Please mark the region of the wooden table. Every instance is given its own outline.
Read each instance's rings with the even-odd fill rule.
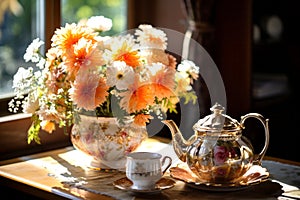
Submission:
[[[150,195],[147,194],[139,195],[120,190],[116,188],[111,184],[107,185],[106,193],[95,192],[95,183],[102,184],[101,178],[93,177],[89,178],[89,174],[98,173],[99,169],[90,167],[91,159],[85,155],[71,147],[59,149],[0,162],[0,185],[11,187],[38,197],[45,199],[96,199],[100,200],[117,199],[200,199],[207,199],[228,198],[251,199],[255,198],[266,199],[286,199],[286,195],[290,194],[299,193],[300,183],[299,172],[300,174],[300,163],[292,162],[271,158],[267,158],[263,163],[270,172],[270,180],[248,188],[244,190],[220,192],[212,191],[204,191],[187,186],[183,181],[177,180],[175,186],[169,189],[164,190],[159,193]],[[156,139],[148,139],[142,146],[141,151],[154,151],[173,157],[173,164],[179,161],[172,148],[171,144],[164,143]],[[104,174],[112,173],[112,180],[116,171],[112,170],[107,170]],[[65,183],[74,179],[78,181],[72,185]],[[88,187],[84,185],[88,182],[89,184],[93,182],[94,186]],[[84,184],[75,185],[80,182]]]

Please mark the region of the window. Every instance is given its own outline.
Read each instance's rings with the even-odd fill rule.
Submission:
[[[30,43],[33,36],[37,35],[36,22],[36,1],[32,1],[22,0],[19,1],[15,0],[1,0],[0,5],[0,97],[10,94],[11,96],[12,88],[12,77],[15,73],[19,66],[27,66],[29,65],[23,61],[23,55],[25,51],[28,44]]]
[[[32,64],[24,62],[23,56],[26,50],[27,46],[31,43],[34,38],[38,37],[46,42],[46,47],[49,47],[51,38],[55,29],[56,28],[67,23],[77,22],[81,19],[97,15],[102,15],[112,19],[113,21],[113,26],[111,31],[106,33],[110,35],[118,33],[126,30],[127,24],[127,0],[53,0],[49,1],[45,0],[30,0],[1,0],[0,5],[0,116],[9,115],[7,104],[13,96],[12,82],[13,76],[21,65],[23,67],[28,67]]]
[[[110,35],[122,32],[122,31],[126,30],[127,24],[127,0],[92,0],[94,1],[88,0],[83,1],[81,0],[62,0],[62,10],[61,14],[62,18],[62,24],[75,22],[81,19],[87,18],[91,16],[102,15],[109,18],[113,19],[113,25],[112,30],[106,33],[106,34]]]

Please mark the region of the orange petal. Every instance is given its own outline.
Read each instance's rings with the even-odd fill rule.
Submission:
[[[41,124],[42,129],[48,132],[49,133],[53,133],[51,132],[55,130],[55,123],[51,121],[45,120],[47,121],[42,121]]]
[[[161,100],[161,99],[165,98],[169,98],[175,96],[176,96],[172,90],[164,86],[164,85],[154,83],[152,84],[153,86],[154,92],[156,97]]]
[[[133,68],[137,67],[141,65],[140,60],[140,58],[137,51],[132,51],[134,52],[128,52],[123,54],[119,56],[116,60],[120,61],[124,61],[127,65],[133,67]]]
[[[150,122],[150,119],[154,118],[150,115],[148,114],[139,114],[135,116],[134,121],[135,124],[141,126],[146,126],[146,123]]]
[[[108,96],[108,92],[107,92],[109,88],[106,84],[104,80],[102,79],[100,79],[98,85],[96,89],[95,96],[95,105],[97,106],[101,104],[105,101],[107,96]]]
[[[147,108],[148,105],[152,105],[154,102],[154,94],[155,94],[153,89],[152,84],[148,84],[140,87],[132,93],[132,95],[129,100],[128,108],[129,112],[136,112],[141,110]]]

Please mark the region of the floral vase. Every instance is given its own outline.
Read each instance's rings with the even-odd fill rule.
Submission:
[[[71,133],[71,141],[74,147],[78,150],[88,155],[93,157],[92,166],[103,168],[116,169],[124,169],[126,162],[126,155],[136,150],[140,145],[148,136],[147,132],[146,127],[137,127],[130,124],[122,125],[118,123],[117,118],[113,117],[101,117],[91,116],[79,114],[80,120],[73,125]]]

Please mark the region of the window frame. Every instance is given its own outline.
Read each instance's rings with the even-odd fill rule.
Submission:
[[[60,0],[53,0],[49,1],[45,0],[41,0],[37,1],[37,9],[43,10],[44,15],[38,14],[41,16],[37,16],[38,20],[38,22],[37,23],[41,30],[37,34],[44,42],[45,40],[45,49],[46,49],[50,48],[51,44],[51,38],[56,28],[59,28],[61,25],[61,18],[60,9],[61,5]],[[9,93],[5,95],[0,95],[0,117],[9,115],[13,115],[8,111],[8,104],[10,100],[14,97],[14,93]]]

